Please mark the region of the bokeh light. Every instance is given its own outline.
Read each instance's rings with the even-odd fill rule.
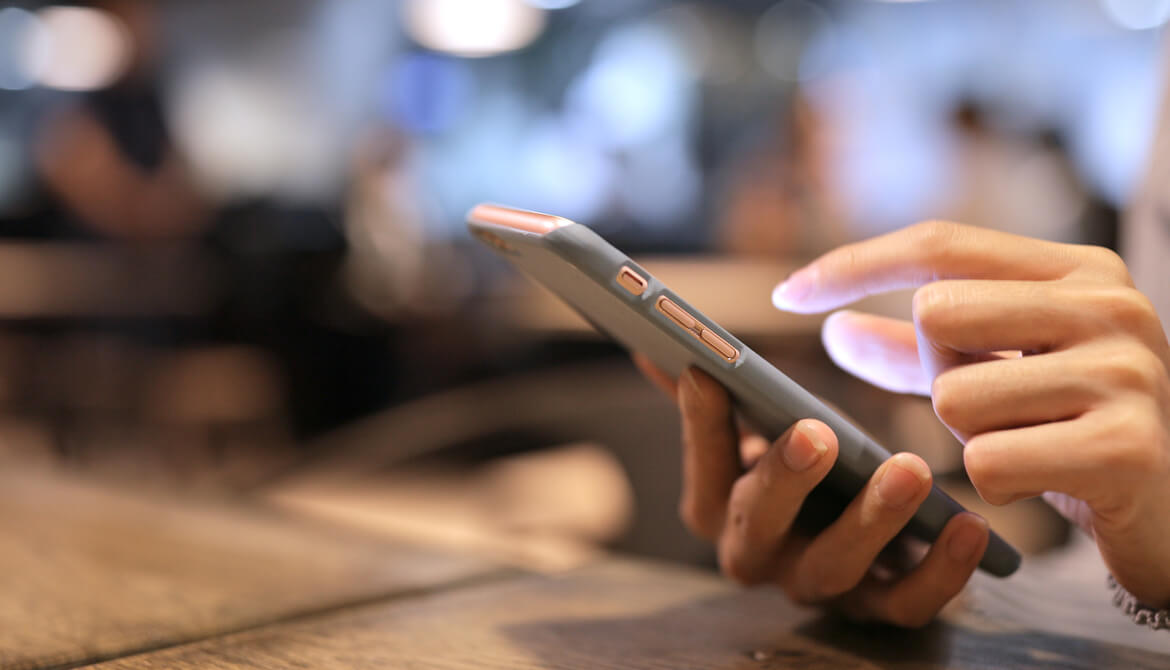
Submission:
[[[1102,0],[1102,6],[1108,17],[1120,26],[1132,30],[1145,30],[1155,28],[1165,24],[1170,17],[1170,0]]]
[[[650,141],[678,128],[684,122],[690,106],[694,77],[683,45],[668,25],[658,21],[644,21],[617,28],[605,36],[597,48],[591,64],[571,86],[568,92],[569,114],[578,114],[582,122],[594,130],[597,142],[618,147],[624,147]]]
[[[1071,149],[1091,185],[1111,202],[1124,205],[1136,188],[1146,167],[1157,125],[1159,103],[1163,73],[1157,60],[1150,59],[1143,62],[1114,53],[1109,55],[1107,64],[1105,54],[1101,55],[1103,68],[1085,69],[1083,75],[1087,85],[1081,92],[1077,114],[1070,123],[1073,140]],[[1114,76],[1120,66],[1125,68],[1127,76]]]
[[[439,133],[449,128],[462,112],[466,111],[474,81],[465,62],[431,53],[412,52],[405,54],[391,68],[384,104],[393,119],[406,130],[412,133]]]
[[[65,90],[91,90],[105,87],[120,77],[129,64],[131,55],[130,39],[126,29],[110,13],[90,8],[61,6],[43,9],[36,14],[42,25],[25,44],[24,62],[29,78],[47,87]]]
[[[420,44],[430,49],[467,57],[483,57],[516,50],[526,46],[538,37],[545,27],[546,19],[544,11],[521,0],[407,0],[403,6],[404,23],[409,35]]]
[[[322,187],[321,173],[332,171],[333,162],[325,137],[328,129],[313,123],[313,112],[295,92],[268,79],[260,72],[209,67],[193,73],[179,87],[175,103],[175,131],[207,188],[223,199],[277,194],[295,201],[310,201],[320,196]]]
[[[612,187],[614,172],[611,162],[591,143],[554,118],[545,118],[530,125],[518,148],[519,170],[514,176],[520,178],[520,187],[515,195],[519,200],[531,203],[531,207],[540,211],[562,212],[568,217],[583,220],[592,220],[606,204],[606,196]]]

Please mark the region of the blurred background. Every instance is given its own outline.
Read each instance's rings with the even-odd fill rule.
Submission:
[[[126,485],[193,495],[243,496],[387,533],[468,548],[507,560],[556,570],[610,548],[708,565],[711,550],[688,538],[676,518],[679,467],[675,410],[634,373],[624,354],[468,239],[461,219],[472,204],[487,200],[559,214],[592,226],[796,379],[838,405],[891,447],[923,453],[954,496],[980,506],[962,474],[959,446],[933,416],[929,401],[879,392],[836,370],[820,348],[817,319],[782,315],[769,307],[768,292],[792,267],[835,245],[928,218],[947,218],[1054,240],[1116,245],[1118,215],[1142,172],[1160,98],[1160,55],[1170,0],[728,0],[347,0],[96,1],[70,3],[0,2],[0,467],[64,469]],[[1066,530],[1044,506],[1028,501],[988,512],[997,528],[1031,552],[1062,543]],[[869,303],[875,311],[906,314],[905,295]]]

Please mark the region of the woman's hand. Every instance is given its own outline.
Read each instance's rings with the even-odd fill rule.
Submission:
[[[829,471],[837,456],[837,439],[828,426],[815,420],[801,420],[771,446],[759,435],[739,435],[727,393],[713,378],[690,368],[676,382],[643,357],[634,358],[643,373],[679,402],[683,424],[683,491],[679,512],[692,533],[716,543],[721,568],[727,575],[744,584],[777,583],[798,603],[833,605],[855,618],[880,620],[904,626],[924,626],[964,586],[986,549],[988,533],[986,521],[969,512],[953,517],[925,557],[909,572],[877,566],[878,557],[904,526],[931,490],[931,474],[925,463],[914,454],[896,454],[878,468],[870,482],[833,524],[813,538],[798,534],[790,528],[806,496]]]
[[[1093,536],[1109,569],[1124,587],[1148,605],[1170,606],[1170,349],[1162,326],[1150,302],[1135,289],[1123,261],[1113,252],[1097,247],[1058,244],[955,224],[930,222],[834,250],[794,274],[773,293],[777,307],[798,312],[823,312],[867,295],[916,286],[912,323],[845,311],[830,316],[822,334],[830,355],[845,369],[885,389],[931,395],[937,415],[965,445],[964,460],[971,481],[985,500],[998,505],[1041,494]]]

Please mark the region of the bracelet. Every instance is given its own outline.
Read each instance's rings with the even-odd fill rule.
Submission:
[[[1131,617],[1135,624],[1146,626],[1153,630],[1170,629],[1170,609],[1164,609],[1156,610],[1139,602],[1136,597],[1123,588],[1111,574],[1107,579],[1107,585],[1113,592],[1112,599],[1114,606],[1119,608],[1124,614]]]

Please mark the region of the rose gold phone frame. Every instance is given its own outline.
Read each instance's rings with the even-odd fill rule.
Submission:
[[[524,232],[543,235],[573,223],[565,218],[530,211],[489,204],[479,204],[472,209],[467,218],[471,222],[505,227]]]

